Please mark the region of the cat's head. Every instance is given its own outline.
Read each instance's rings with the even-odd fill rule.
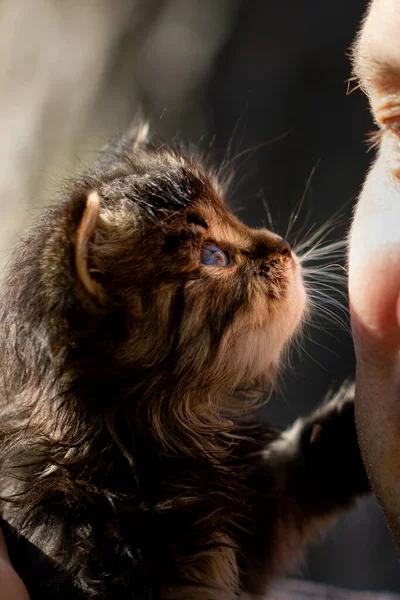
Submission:
[[[299,264],[288,243],[267,229],[251,229],[239,221],[227,207],[217,179],[203,168],[198,161],[166,146],[148,142],[146,128],[140,127],[108,149],[91,171],[73,184],[67,199],[50,211],[32,236],[28,237],[12,274],[9,301],[28,317],[30,332],[36,350],[48,337],[47,360],[72,360],[76,368],[94,373],[101,365],[101,371],[91,381],[114,378],[127,388],[145,381],[147,387],[157,385],[183,393],[189,388],[213,390],[222,394],[271,380],[285,348],[301,322],[306,305],[306,296]]]

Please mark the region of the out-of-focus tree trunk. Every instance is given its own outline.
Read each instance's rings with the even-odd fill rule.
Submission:
[[[0,192],[1,211],[0,232],[0,269],[4,264],[8,250],[16,233],[28,216],[28,209],[35,200],[46,201],[49,177],[57,176],[82,138],[82,133],[87,127],[96,104],[96,99],[115,47],[132,15],[135,2],[120,0],[61,1],[57,0],[1,0],[0,5]]]
[[[0,268],[6,259],[5,252],[9,247],[16,232],[25,220],[30,204],[43,193],[50,173],[55,174],[76,146],[86,126],[112,52],[133,4],[122,1],[96,0],[88,2],[71,2],[48,0],[3,0],[0,4],[0,166],[0,200],[1,204],[0,239]]]

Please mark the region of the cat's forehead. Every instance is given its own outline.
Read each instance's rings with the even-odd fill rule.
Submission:
[[[237,219],[226,204],[224,190],[214,173],[202,167],[200,162],[195,161],[182,155],[177,155],[166,161],[166,167],[153,174],[149,173],[144,176],[148,178],[149,186],[154,186],[154,181],[158,180],[158,191],[163,190],[168,194],[173,206],[178,214],[182,211],[189,211],[197,216],[208,223],[208,231],[216,242],[223,241],[239,246],[243,246],[249,238],[250,229]]]
[[[230,210],[221,197],[215,202],[206,201],[201,201],[196,204],[196,211],[200,217],[207,221],[208,225],[208,233],[216,243],[221,242],[227,243],[233,246],[244,249],[249,248],[252,244],[252,234],[251,229],[241,222]]]
[[[142,213],[149,216],[151,221],[162,221],[165,228],[166,223],[164,218],[176,215],[178,219],[189,211],[208,223],[208,232],[216,242],[224,241],[236,246],[246,247],[251,236],[250,229],[236,218],[225,203],[224,191],[213,171],[204,167],[199,160],[169,148],[158,147],[138,154],[134,160],[124,164],[121,172],[115,172],[115,176],[102,184],[100,192],[104,199],[126,199],[136,207],[141,209]],[[174,221],[166,220],[172,224]]]
[[[173,149],[160,147],[154,149],[147,149],[132,156],[118,155],[110,169],[98,171],[101,182],[101,190],[104,197],[116,198],[122,194],[127,194],[147,196],[150,201],[156,202],[157,198],[176,208],[186,208],[188,204],[196,200],[219,196],[219,187],[215,177],[202,166],[200,161],[184,155]]]
[[[157,151],[142,153],[133,160],[117,163],[111,172],[102,173],[99,189],[100,194],[107,201],[117,201],[122,198],[126,198],[135,203],[145,211],[177,213],[193,208],[195,210],[201,206],[204,211],[210,206],[223,208],[224,203],[222,189],[213,173],[202,167],[200,162],[175,151],[157,149]]]

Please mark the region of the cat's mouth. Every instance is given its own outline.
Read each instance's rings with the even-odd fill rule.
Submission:
[[[272,261],[262,264],[257,267],[256,274],[260,277],[267,283],[268,295],[271,298],[276,298],[277,300],[281,300],[288,294],[292,293],[291,289],[294,282],[296,282],[296,286],[301,286],[302,282],[301,267],[300,260],[293,254],[284,261]]]
[[[250,301],[248,307],[252,320],[250,326],[264,330],[268,335],[273,337],[277,348],[285,344],[294,334],[300,325],[307,310],[308,301],[306,289],[303,279],[301,261],[293,254],[284,264],[271,262],[263,270],[259,269],[257,276],[252,279]]]
[[[276,320],[281,323],[281,330],[285,332],[285,337],[290,338],[300,326],[307,311],[308,301],[306,288],[303,280],[302,267],[300,261],[293,252],[290,259],[276,271],[272,270],[267,274],[268,288],[268,297],[274,300]]]

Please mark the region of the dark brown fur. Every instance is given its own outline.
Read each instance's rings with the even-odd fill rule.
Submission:
[[[307,539],[368,486],[358,451],[351,401],[332,403],[283,435],[267,426],[248,426],[235,397],[239,390],[271,387],[286,346],[298,328],[307,305],[298,262],[284,241],[267,230],[252,230],[241,223],[227,210],[216,176],[179,151],[147,142],[144,127],[136,126],[129,135],[113,144],[89,173],[73,184],[63,200],[47,211],[19,245],[3,293],[1,303],[1,387],[0,474],[3,515],[67,572],[85,597],[187,600],[226,600],[261,591],[271,579],[285,569]],[[210,242],[228,254],[232,264],[225,268],[201,265],[201,249]]]

